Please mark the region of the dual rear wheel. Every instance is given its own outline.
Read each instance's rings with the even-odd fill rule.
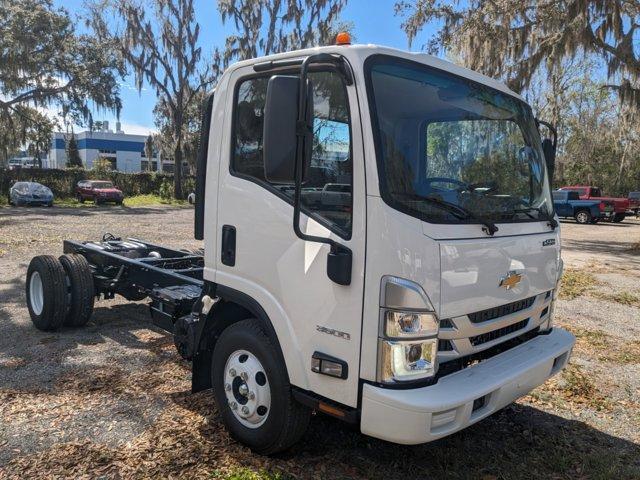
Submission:
[[[48,255],[35,256],[30,262],[27,273],[26,289],[27,305],[31,319],[36,328],[45,331],[53,331],[63,326],[80,327],[87,323],[93,311],[95,293],[91,269],[87,261],[83,256],[74,254],[65,254],[58,258]]]

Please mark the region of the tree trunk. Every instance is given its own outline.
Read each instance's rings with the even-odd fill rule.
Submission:
[[[180,136],[178,136],[175,144],[174,155],[174,197],[177,199],[182,199],[182,185],[181,181],[182,173],[182,147],[181,143]]]

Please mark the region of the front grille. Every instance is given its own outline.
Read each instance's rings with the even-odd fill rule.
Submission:
[[[438,351],[453,351],[454,349],[453,345],[452,344],[449,340],[444,339],[440,339],[439,341],[438,339]]]
[[[528,318],[521,321],[507,326],[502,328],[491,331],[480,335],[474,336],[469,338],[470,342],[473,346],[477,346],[497,339],[515,332],[523,328],[525,328],[528,323],[529,319]]]
[[[474,323],[479,323],[495,319],[507,315],[529,308],[534,302],[536,297],[534,296],[528,298],[500,306],[484,310],[469,314],[468,315],[469,320]]]

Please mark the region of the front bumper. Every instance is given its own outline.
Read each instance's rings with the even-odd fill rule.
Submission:
[[[442,378],[433,386],[401,390],[377,387],[369,384],[363,385],[361,419],[361,432],[367,435],[401,444],[417,444],[429,442],[456,432],[486,417],[523,396],[561,370],[567,363],[576,338],[572,334],[562,329],[554,328],[548,335],[540,335],[525,343],[468,368]]]

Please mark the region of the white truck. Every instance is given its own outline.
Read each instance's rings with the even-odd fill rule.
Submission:
[[[303,435],[313,410],[359,425],[361,433],[400,444],[419,444],[449,435],[477,422],[531,391],[566,366],[575,340],[569,332],[553,326],[554,303],[562,270],[559,231],[549,185],[555,153],[555,130],[536,119],[523,99],[499,82],[434,57],[377,46],[344,44],[291,52],[240,62],[227,69],[205,104],[196,188],[195,237],[204,240],[204,253],[175,250],[133,238],[123,240],[107,234],[101,241],[64,241],[64,256],[35,256],[29,267],[26,284],[28,308],[36,328],[51,330],[64,325],[81,326],[89,320],[95,298],[112,298],[116,293],[134,301],[149,296],[153,322],[173,333],[179,353],[193,362],[193,391],[212,388],[222,420],[233,436],[259,453],[270,454],[287,449]],[[306,203],[301,191],[339,184],[349,205]],[[543,124],[554,138],[540,138]]]

